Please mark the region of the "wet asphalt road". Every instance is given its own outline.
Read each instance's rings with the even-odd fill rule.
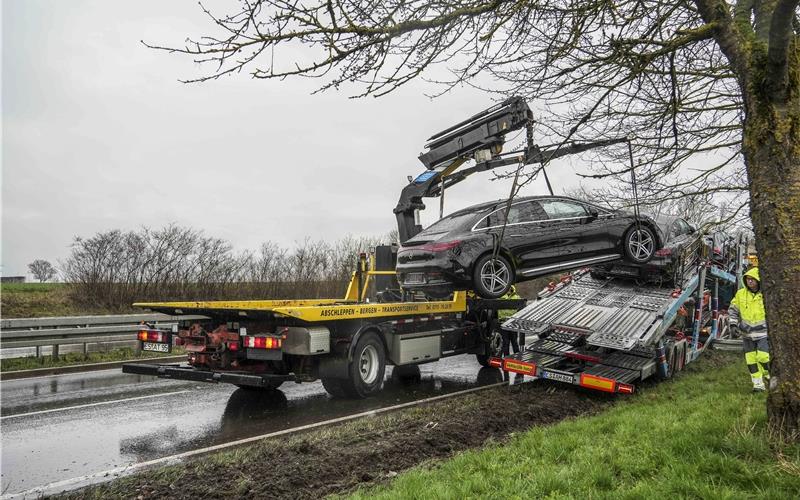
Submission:
[[[393,379],[388,366],[385,388],[379,397],[358,401],[330,399],[319,382],[299,384],[286,383],[274,394],[265,394],[239,389],[234,386],[163,380],[148,376],[123,374],[119,369],[2,382],[0,389],[2,445],[2,494],[12,494],[47,484],[209,446],[325,420],[501,381],[501,371],[494,369],[482,369],[473,356],[462,355],[421,366],[421,379],[411,383]]]

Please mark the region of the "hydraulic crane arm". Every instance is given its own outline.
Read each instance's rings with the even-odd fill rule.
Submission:
[[[545,163],[563,156],[617,143],[625,142],[626,138],[545,146],[541,148],[533,143],[532,135],[533,115],[526,102],[520,97],[512,97],[469,118],[429,138],[425,148],[429,149],[418,158],[428,169],[406,185],[394,210],[397,219],[400,242],[404,243],[422,230],[418,217],[418,211],[426,208],[421,198],[441,196],[444,190],[475,173],[515,164]],[[527,144],[526,149],[501,154],[506,133],[526,128]],[[476,165],[458,172],[454,171],[471,159],[476,161]]]

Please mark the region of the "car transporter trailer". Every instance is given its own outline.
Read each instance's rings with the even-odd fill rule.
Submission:
[[[503,323],[504,328],[535,339],[518,354],[490,359],[490,365],[507,371],[607,392],[634,393],[635,383],[656,375],[665,380],[694,360],[717,339],[729,337],[730,333],[726,315],[720,316],[720,288],[731,287],[735,290],[740,280],[737,276],[710,262],[702,260],[680,288],[641,284],[621,278],[596,278],[587,270],[575,273],[550,286],[539,294],[537,299]]]

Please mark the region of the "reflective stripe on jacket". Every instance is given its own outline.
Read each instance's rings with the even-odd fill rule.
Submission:
[[[767,336],[767,331],[766,318],[762,291],[753,293],[746,286],[739,289],[731,302],[728,310],[731,325],[739,327],[742,332],[747,338],[756,339]]]
[[[511,316],[518,311],[515,309],[499,309],[498,312],[498,320],[502,321],[507,319],[511,317]],[[521,299],[522,297],[515,293],[509,292],[501,298],[504,299]]]

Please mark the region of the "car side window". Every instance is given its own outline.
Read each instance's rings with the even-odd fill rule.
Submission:
[[[680,226],[677,220],[671,224],[670,229],[669,238],[670,240],[675,238],[681,234]]]
[[[691,226],[684,220],[679,218],[676,222],[680,225],[681,234],[691,234],[692,230]]]
[[[530,222],[547,219],[546,215],[536,203],[529,202],[515,203],[511,207],[508,214],[508,224],[514,224]],[[476,226],[476,229],[490,227],[501,226],[504,222],[506,209],[504,205],[503,207],[490,214],[487,218]]]
[[[588,214],[584,206],[577,203],[565,200],[540,200],[539,203],[549,219],[561,219],[583,217],[587,216]]]

